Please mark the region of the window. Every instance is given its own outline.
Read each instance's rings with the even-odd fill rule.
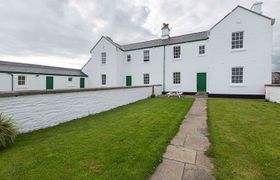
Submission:
[[[180,84],[180,72],[174,72],[173,75],[173,84]]]
[[[101,77],[101,81],[102,85],[106,85],[106,74],[102,74]]]
[[[173,55],[174,59],[179,58],[180,58],[181,51],[181,47],[179,46],[174,46],[173,49]]]
[[[149,80],[149,75],[150,74],[146,73],[144,74],[143,75],[143,80],[144,84],[149,84],[150,83]]]
[[[18,77],[18,85],[22,85],[21,86],[25,85],[26,81],[26,76],[21,75],[19,76]]]
[[[232,78],[231,82],[235,84],[238,84],[243,83],[243,67],[233,67],[232,70]]]
[[[232,49],[236,49],[243,48],[243,42],[244,36],[244,32],[240,31],[241,32],[233,32],[232,35]]]
[[[106,64],[106,52],[102,52],[101,55],[101,60],[102,64]]]
[[[205,45],[201,45],[200,47],[199,45],[199,55],[205,54]]]
[[[68,81],[71,82],[73,81],[73,78],[72,77],[68,77]]]
[[[131,62],[131,55],[127,55],[127,62]]]
[[[144,56],[144,60],[143,58],[144,62],[148,62],[149,60],[149,50],[146,50],[143,52]]]

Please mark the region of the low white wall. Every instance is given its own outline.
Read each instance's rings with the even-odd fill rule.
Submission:
[[[265,98],[270,101],[273,102],[275,102],[280,103],[280,85],[274,85],[272,86],[266,86],[265,90],[266,88]]]
[[[113,89],[92,91],[67,93],[51,94],[33,95],[13,97],[4,97],[0,98],[0,112],[7,116],[11,116],[16,126],[21,133],[52,126],[81,117],[101,112],[123,105],[127,104],[149,97],[152,93],[152,87],[138,87],[136,88],[131,88]],[[162,93],[162,86],[155,86],[155,94],[158,95]]]

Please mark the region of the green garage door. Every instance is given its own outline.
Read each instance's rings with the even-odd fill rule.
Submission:
[[[206,85],[207,77],[206,73],[197,73],[197,91],[200,92],[206,92]]]
[[[132,77],[130,76],[126,76],[126,86],[131,86],[132,84]]]
[[[49,76],[47,76],[46,79],[46,88],[47,90],[52,89],[53,89],[53,77]]]
[[[85,78],[80,78],[80,88],[85,88]]]

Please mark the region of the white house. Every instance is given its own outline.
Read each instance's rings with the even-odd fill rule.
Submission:
[[[250,10],[239,5],[235,8],[209,30],[202,32],[171,37],[169,35],[170,30],[168,24],[164,24],[162,30],[162,38],[143,42],[124,45],[119,45],[110,38],[103,36],[90,51],[92,56],[82,69],[83,72],[88,75],[88,87],[99,87],[130,86],[152,84],[162,84],[164,92],[173,90],[177,90],[192,94],[201,91],[206,92],[210,95],[214,96],[225,95],[240,96],[244,95],[249,96],[264,96],[265,92],[264,84],[271,84],[271,78],[272,64],[271,59],[273,26],[276,20],[263,15],[261,11],[262,3],[255,3]]]
[[[35,90],[41,90],[64,89],[71,89],[86,88],[87,75],[80,70],[74,69],[45,66],[29,64],[0,61],[0,92],[20,91]]]

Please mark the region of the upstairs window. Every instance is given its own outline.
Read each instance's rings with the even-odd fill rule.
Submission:
[[[242,31],[238,31],[240,32],[233,32],[232,35],[232,49],[238,49],[243,48],[243,46],[244,32]]]
[[[199,45],[199,55],[201,55],[205,54],[205,45],[201,45],[200,47]]]
[[[101,55],[101,62],[102,64],[106,64],[106,52],[102,52]]]
[[[131,62],[131,55],[127,55],[127,62]]]
[[[232,70],[232,76],[231,80],[232,78],[231,82],[234,84],[242,84],[243,82],[243,67],[233,67]]]
[[[173,72],[173,84],[180,84],[180,78],[181,80],[180,76],[180,72]]]
[[[106,74],[102,74],[101,77],[101,83],[102,85],[106,85]]]
[[[149,54],[149,50],[144,50],[143,54],[143,58],[144,62],[149,62],[150,61]]]
[[[150,83],[149,79],[149,75],[150,74],[146,73],[144,74],[143,75],[143,83],[145,84],[149,84]]]
[[[181,47],[179,46],[174,46],[173,49],[173,55],[174,59],[176,59],[180,58],[181,52]]]
[[[19,76],[18,77],[18,85],[23,86],[26,84],[26,76],[21,75]]]

